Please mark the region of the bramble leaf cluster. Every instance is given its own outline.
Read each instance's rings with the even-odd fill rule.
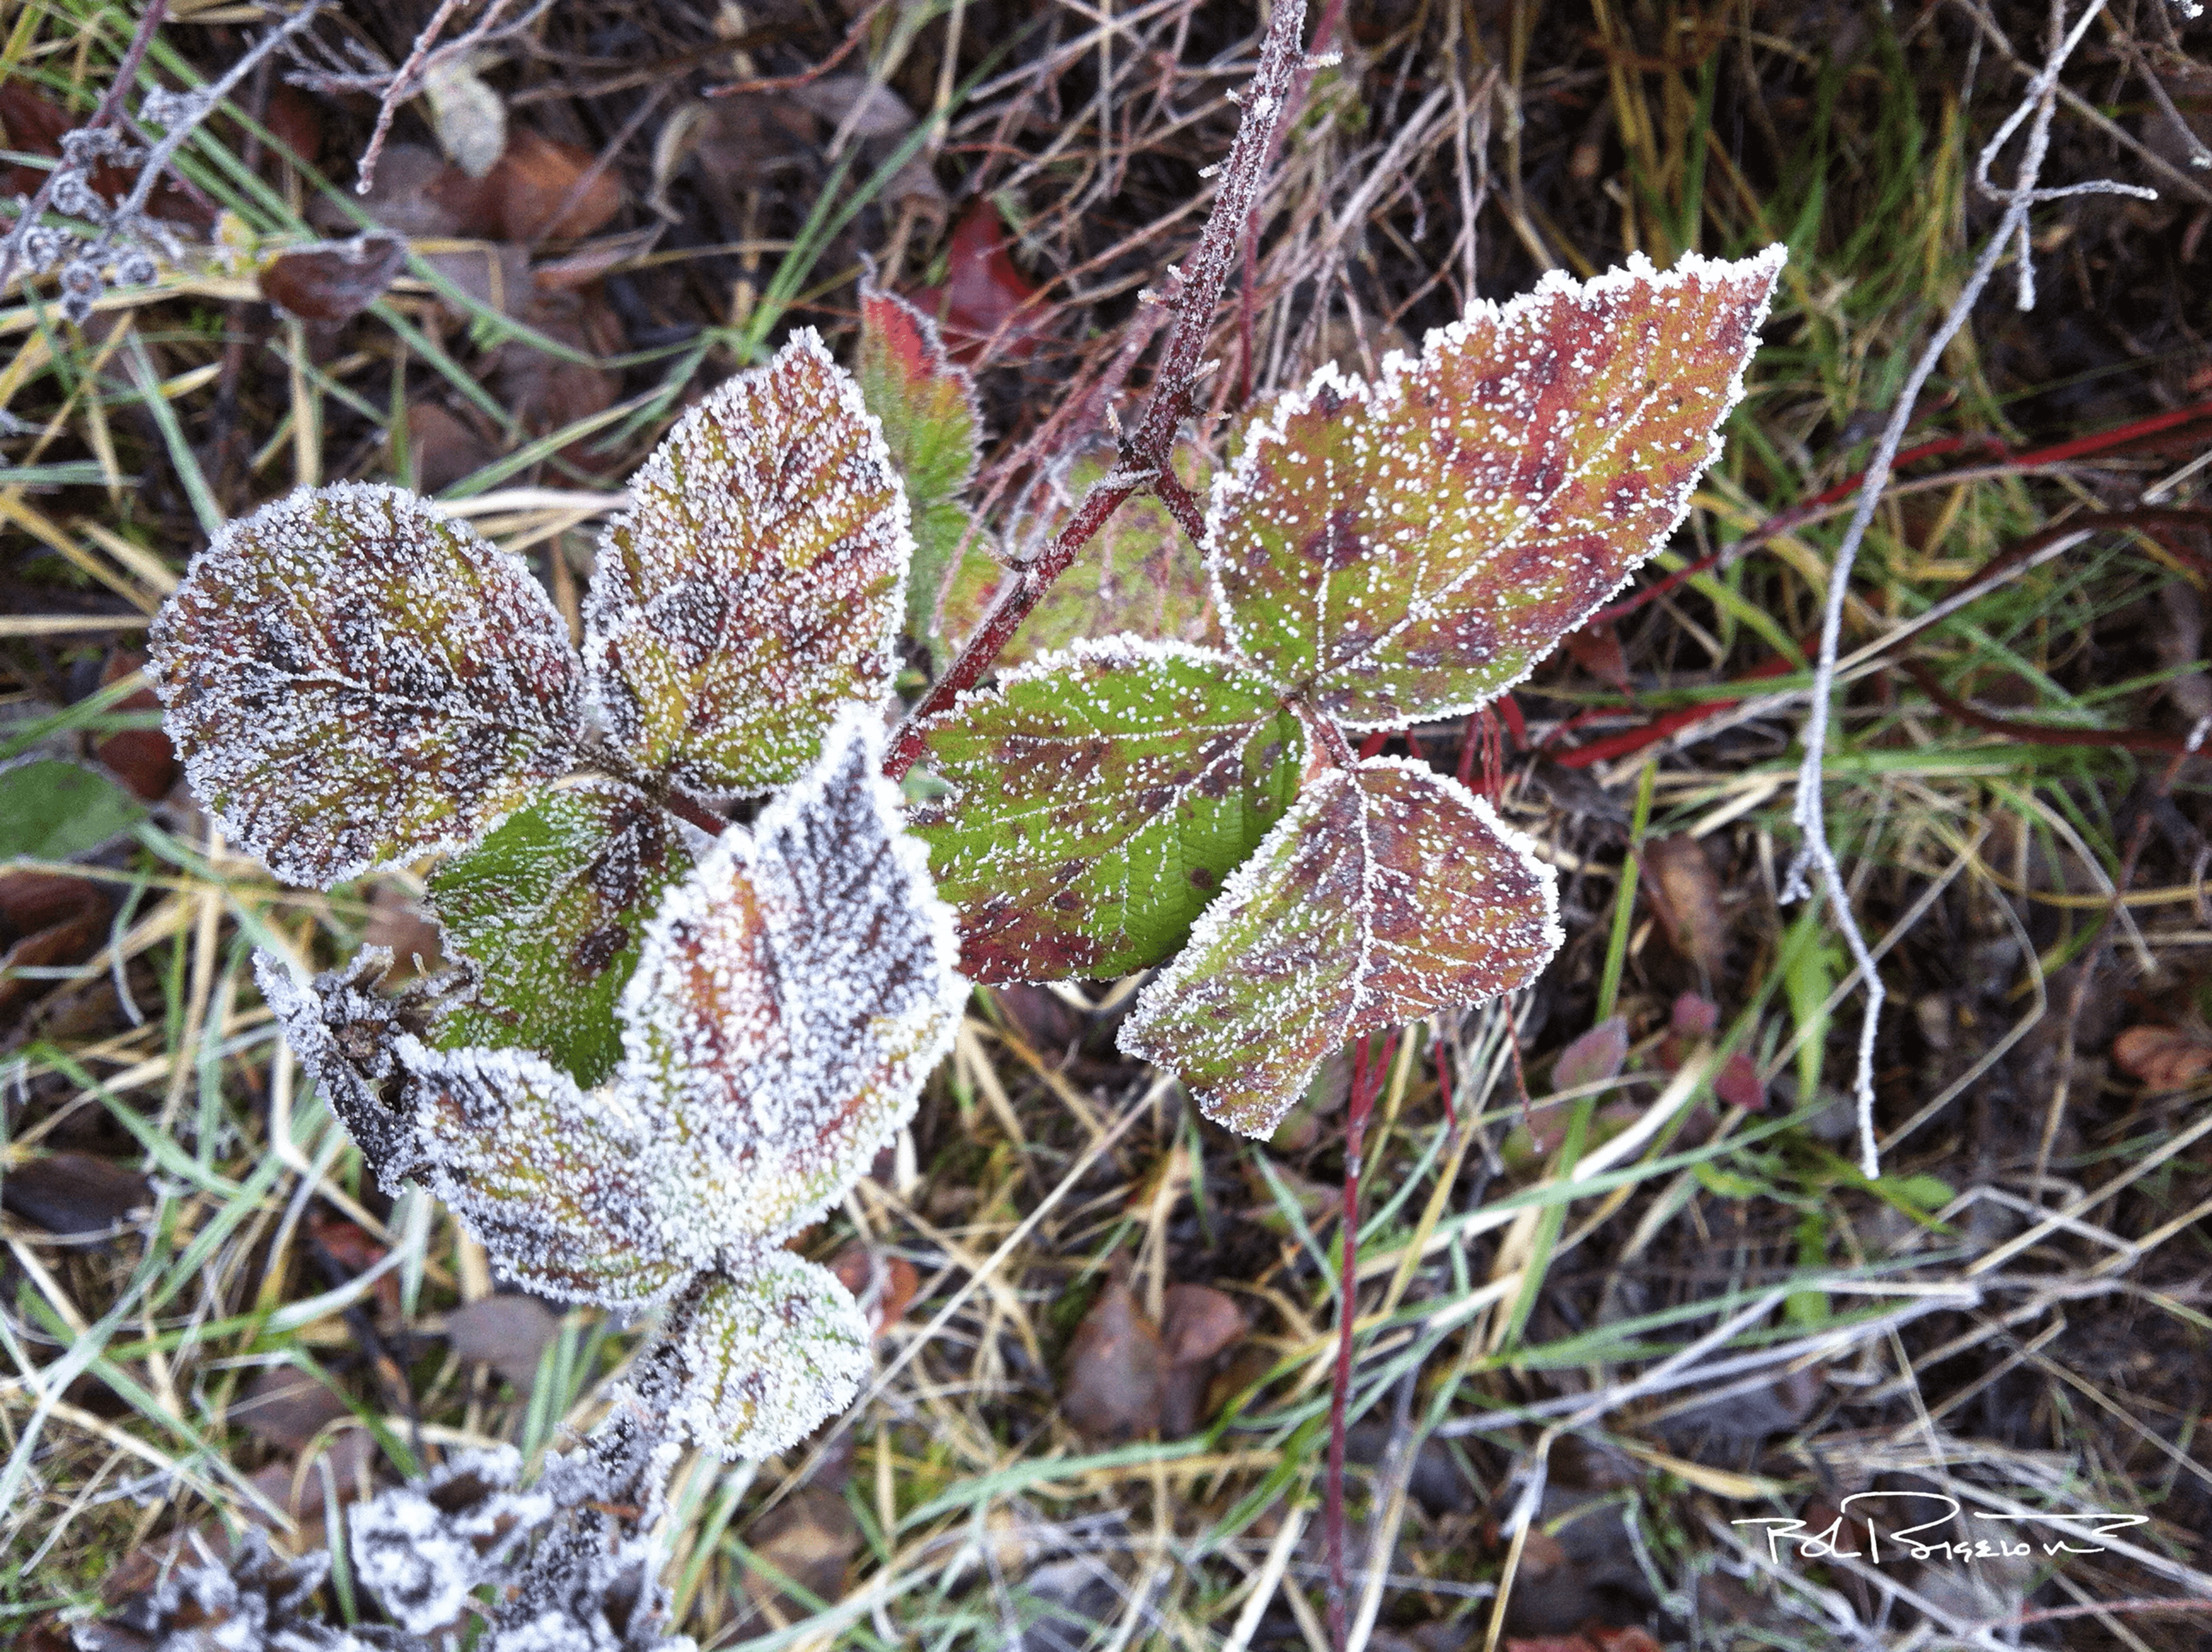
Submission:
[[[1779,247],[1733,264],[1690,256],[1663,275],[1643,260],[1586,283],[1556,275],[1503,308],[1480,303],[1411,359],[1394,355],[1373,385],[1328,367],[1263,414],[1211,489],[1205,560],[1226,648],[1174,646],[1124,635],[1049,653],[934,719],[925,732],[930,765],[951,789],[917,816],[942,890],[960,908],[963,966],[985,982],[1115,975],[1174,959],[1144,990],[1120,1035],[1124,1049],[1175,1069],[1216,1120],[1251,1134],[1272,1131],[1328,1054],[1355,1036],[1525,985],[1559,945],[1552,873],[1479,797],[1417,762],[1355,758],[1348,738],[1468,714],[1510,688],[1623,584],[1681,519],[1741,386],[1783,258]]]
[[[390,959],[376,951],[306,983],[265,950],[256,973],[289,1042],[387,1189],[413,1179],[440,1194],[514,1279],[551,1296],[623,1309],[663,1308],[659,1345],[678,1375],[660,1408],[665,1424],[730,1456],[779,1451],[848,1401],[870,1366],[869,1332],[849,1291],[783,1246],[846,1191],[909,1114],[964,1001],[952,924],[882,768],[883,724],[911,546],[906,494],[856,384],[803,331],[766,368],[732,380],[682,419],[634,479],[631,506],[608,529],[575,650],[559,612],[523,564],[408,493],[350,483],[295,494],[229,527],[198,559],[155,627],[150,671],[194,790],[231,835],[287,880],[325,887],[367,870],[444,854],[428,886],[456,974],[393,997],[378,990]],[[770,793],[750,826],[723,825],[714,805]]]

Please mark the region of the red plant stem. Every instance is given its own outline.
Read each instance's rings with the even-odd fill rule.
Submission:
[[[1338,1351],[1332,1393],[1324,1515],[1329,1572],[1327,1591],[1328,1619],[1332,1642],[1340,1652],[1347,1645],[1347,1591],[1345,1558],[1344,1470],[1348,1403],[1353,1366],[1353,1338],[1356,1318],[1358,1190],[1364,1138],[1383,1072],[1387,1072],[1398,1041],[1395,1033],[1385,1039],[1380,1056],[1370,1060],[1366,1036],[1353,1044],[1352,1079],[1346,1114],[1346,1164],[1342,1201]]]
[[[1121,447],[1121,463],[1090,490],[1065,529],[1044,552],[1000,591],[976,632],[896,732],[883,767],[888,777],[901,779],[921,753],[923,725],[978,683],[1024,618],[1115,508],[1141,488],[1152,486],[1189,531],[1174,495],[1194,507],[1187,489],[1174,482],[1170,457],[1177,427],[1191,411],[1215,308],[1236,263],[1239,234],[1259,192],[1274,133],[1289,112],[1297,72],[1305,60],[1301,46],[1304,0],[1283,0],[1272,16],[1217,193],[1197,246],[1184,262],[1172,301],[1177,316],[1164,351],[1152,399]]]
[[[2111,731],[2056,726],[2002,718],[1978,710],[1948,694],[1923,665],[1908,658],[1898,665],[1945,714],[1971,726],[2027,744],[2051,747],[2091,747],[2180,756],[2189,755],[2190,746],[2184,738],[2146,730]]]
[[[1892,468],[1919,459],[1965,450],[1994,451],[2002,455],[2008,468],[2024,470],[2087,457],[2166,430],[2212,418],[2212,401],[2205,401],[2030,452],[2014,455],[1995,437],[1953,436],[1931,441],[1899,453]],[[1595,613],[1587,623],[1595,624],[1619,619],[1676,589],[1687,581],[1782,533],[1855,493],[1864,477],[1862,471],[1795,507],[1777,513],[1735,541]]]

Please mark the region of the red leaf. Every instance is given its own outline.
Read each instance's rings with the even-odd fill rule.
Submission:
[[[918,289],[910,296],[924,314],[937,318],[949,354],[957,361],[973,364],[988,354],[994,360],[1026,361],[1034,355],[1050,318],[1048,307],[1031,302],[1040,289],[1024,275],[1006,250],[1013,243],[994,204],[981,197],[964,212],[955,227],[948,251],[947,278],[944,285]]]
[[[1712,1081],[1713,1096],[1723,1103],[1752,1111],[1764,1111],[1767,1106],[1767,1096],[1756,1065],[1747,1054],[1740,1051],[1729,1055]]]
[[[1631,686],[1624,652],[1613,622],[1595,620],[1568,633],[1562,639],[1562,646],[1583,671],[1626,693]]]
[[[1578,1090],[1616,1078],[1626,1062],[1629,1044],[1626,1019],[1618,1014],[1601,1023],[1571,1042],[1555,1060],[1553,1078],[1554,1090]]]
[[[1674,1034],[1682,1038],[1693,1039],[1711,1037],[1719,1026],[1719,1007],[1711,1000],[1693,993],[1685,993],[1677,999],[1671,1011],[1670,1028]]]
[[[121,730],[96,742],[93,754],[142,799],[151,803],[166,796],[174,783],[179,767],[174,750],[165,732],[158,728]],[[145,665],[144,655],[125,650],[113,654],[102,671],[102,686],[117,682]],[[160,701],[149,687],[133,694],[115,706],[118,713],[158,710]]]
[[[2171,1028],[2145,1025],[2125,1029],[2113,1042],[2112,1057],[2119,1068],[2154,1091],[2184,1089],[2212,1072],[2212,1040],[2199,1034]]]

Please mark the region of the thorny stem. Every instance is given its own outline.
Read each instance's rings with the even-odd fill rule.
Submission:
[[[1155,394],[1121,448],[1121,463],[1091,488],[1060,534],[1001,592],[974,636],[900,726],[884,763],[884,774],[900,780],[921,755],[923,724],[976,684],[1028,614],[1121,502],[1148,486],[1163,498],[1188,532],[1198,519],[1194,501],[1174,478],[1170,459],[1176,429],[1191,411],[1213,313],[1237,257],[1242,227],[1259,193],[1275,130],[1288,110],[1296,76],[1304,60],[1301,42],[1305,0],[1284,0],[1273,12],[1213,203],[1197,246],[1181,269],[1171,302],[1177,314],[1159,367]]]
[[[2070,31],[2065,27],[2064,0],[2052,0],[2049,56],[2022,101],[1980,152],[1975,180],[1986,193],[2007,207],[1961,291],[1906,377],[1862,483],[1858,501],[1829,571],[1820,647],[1805,727],[1795,815],[1802,842],[1784,890],[1785,900],[1808,896],[1808,868],[1817,871],[1868,997],[1860,1032],[1855,1086],[1863,1173],[1870,1179],[1881,1174],[1875,1127],[1874,1063],[1879,1016],[1887,995],[1869,948],[1850,910],[1847,889],[1826,829],[1823,789],[1826,747],[1836,680],[1841,627],[1855,558],[1881,501],[1922,390],[2007,253],[2019,251],[2020,308],[2033,304],[2032,252],[2026,241],[2029,210],[2039,203],[2087,192],[2152,194],[2135,186],[2100,182],[2048,190],[2038,188],[2056,108],[2058,74],[2106,2],[2092,0]],[[1988,178],[1997,155],[2025,122],[2029,129],[2014,186],[2001,191]]]

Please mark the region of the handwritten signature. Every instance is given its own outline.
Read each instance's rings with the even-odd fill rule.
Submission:
[[[1817,1532],[1805,1535],[1808,1521],[1777,1517],[1737,1519],[1731,1525],[1765,1527],[1771,1563],[1781,1564],[1785,1545],[1794,1548],[1796,1559],[1815,1563],[1841,1558],[1863,1558],[1878,1567],[1887,1558],[1962,1563],[2032,1556],[2086,1555],[2106,1552],[2104,1546],[2076,1544],[2065,1534],[2053,1540],[2033,1542],[2008,1536],[1954,1538],[1917,1535],[1942,1531],[1965,1514],[1976,1520],[1993,1521],[2040,1521],[2088,1528],[2087,1536],[2097,1539],[2148,1521],[2148,1515],[2091,1513],[2061,1515],[1965,1510],[1958,1499],[1941,1493],[1891,1491],[1859,1493],[1843,1498],[1836,1518]],[[1853,1506],[1900,1501],[1929,1504],[1941,1504],[1941,1511],[1918,1524],[1886,1530],[1873,1514]],[[1859,1529],[1864,1534],[1864,1548],[1844,1548],[1844,1544],[1856,1541]]]

